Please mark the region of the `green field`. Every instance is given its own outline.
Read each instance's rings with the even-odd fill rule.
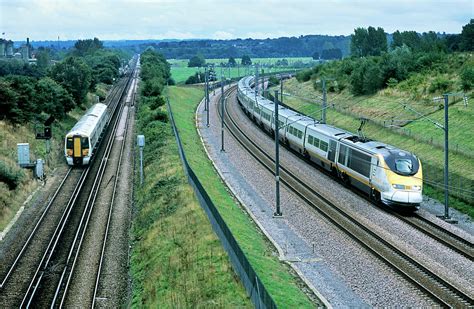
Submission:
[[[191,68],[187,67],[188,60],[182,59],[169,59],[168,61],[171,65],[171,75],[177,84],[184,83],[188,77],[199,71],[204,73],[204,68]],[[224,67],[221,71],[221,67],[216,67],[216,72],[219,78],[222,75],[227,78],[234,78],[254,73],[254,68],[242,67],[237,67],[230,68]],[[314,63],[312,58],[308,57],[296,57],[294,58],[286,58],[290,64],[287,66],[264,68],[265,72],[277,72],[290,70],[294,70],[295,68],[290,65],[298,60],[305,63]],[[253,58],[251,63],[255,63],[268,65],[272,65],[284,58]],[[206,59],[206,63],[211,63],[217,66],[223,63],[227,63],[228,59]],[[240,64],[240,59],[236,59],[237,63]]]
[[[257,273],[278,306],[284,308],[309,308],[314,306],[305,294],[298,288],[299,280],[289,271],[289,267],[279,261],[275,254],[275,250],[244,211],[240,208],[229,194],[227,188],[222,182],[207,156],[199,139],[195,126],[195,110],[203,95],[202,89],[194,87],[178,87],[174,86],[168,88],[168,92],[175,119],[189,163],[203,185],[229,227]]]

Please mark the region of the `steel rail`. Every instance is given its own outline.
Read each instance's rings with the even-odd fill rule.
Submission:
[[[56,229],[54,236],[50,241],[41,261],[37,268],[28,288],[24,296],[20,307],[30,307],[40,284],[44,276],[44,271],[47,267],[53,256],[53,254],[57,246],[59,240],[64,230],[70,214],[81,192],[82,187],[90,170],[90,165],[84,170],[80,183],[76,188],[70,199],[66,208],[67,213],[66,217],[62,217]],[[117,102],[111,106],[113,111],[110,115],[115,115],[116,110],[119,103]],[[128,84],[127,82],[123,87],[116,87],[122,90],[120,100],[123,96],[123,92]],[[120,90],[111,95],[115,98],[118,93],[120,93]],[[113,138],[113,133],[111,133],[111,138]],[[111,98],[108,104],[113,99]],[[131,79],[129,75],[128,80]]]
[[[394,269],[438,302],[444,306],[461,306],[474,305],[474,300],[468,295],[431,271],[420,263],[403,252],[368,228],[336,205],[335,205],[306,184],[300,181],[298,177],[282,166],[282,172],[281,179],[286,186],[294,192],[325,217],[383,261]],[[272,157],[246,135],[231,116],[228,109],[225,110],[231,123],[226,122],[226,126],[231,133],[242,146],[258,161],[262,164],[273,174],[273,169],[274,161]],[[235,88],[228,89],[226,93],[230,93],[236,90]]]
[[[87,229],[98,192],[109,161],[107,159],[103,159],[99,168],[100,177],[97,182],[93,199],[91,203],[87,220],[78,246],[76,252],[64,289],[61,299],[59,307],[62,308],[66,299],[67,294],[72,278],[82,245]],[[112,210],[113,210],[113,204],[116,191],[116,186],[118,179],[119,169],[121,165],[121,160],[125,143],[124,141],[121,146],[119,158],[119,163],[115,173],[115,177],[111,203],[109,203],[109,209],[107,222],[105,232],[104,230],[105,236],[102,244],[100,260],[94,289],[92,307],[93,309],[95,302],[95,295],[100,275],[100,271],[105,248]],[[122,104],[115,122],[113,131],[107,145],[106,154],[104,154],[104,158],[109,156],[113,146],[116,140],[115,137],[116,130],[120,121],[125,105],[126,104]],[[59,293],[61,282],[59,283],[53,303],[55,303],[56,298]],[[130,110],[129,108],[127,115],[125,130],[127,129]],[[65,265],[69,264],[69,256],[68,261]],[[122,95],[120,100],[124,99]],[[127,86],[131,86],[129,82]],[[131,74],[132,78],[133,81],[133,74]],[[66,265],[64,272],[66,271]],[[71,249],[70,256],[72,253]]]
[[[31,240],[35,235],[44,218],[48,212],[51,206],[56,199],[57,196],[61,190],[64,184],[73,170],[70,166],[68,170],[64,177],[48,203],[45,209],[41,215],[26,241],[23,245],[20,251],[16,257],[2,281],[0,285],[0,289],[2,289],[6,283],[12,273],[16,267],[18,262],[23,255],[24,252],[28,246]]]

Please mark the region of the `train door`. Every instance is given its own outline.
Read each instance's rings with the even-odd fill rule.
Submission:
[[[82,149],[81,136],[79,135],[75,135],[73,138],[73,161],[74,165],[81,165],[82,163]]]
[[[333,140],[329,140],[329,147],[328,156],[328,160],[332,162],[335,162],[335,158],[336,152],[337,142]]]

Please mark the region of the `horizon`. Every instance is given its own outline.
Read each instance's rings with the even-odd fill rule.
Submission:
[[[243,0],[237,2],[225,0],[220,1],[212,0],[191,1],[177,0],[142,0],[138,1],[124,0],[78,0],[71,2],[52,0],[0,0],[0,32],[5,33],[2,37],[16,41],[23,41],[28,37],[34,42],[45,41],[67,41],[97,37],[104,41],[143,40],[199,40],[259,39],[313,35],[346,36],[352,34],[356,27],[381,27],[389,34],[397,30],[404,31],[413,30],[419,33],[434,31],[440,33],[461,33],[463,25],[468,24],[474,11],[474,1],[467,0],[441,1],[424,0],[415,2],[406,0],[392,1],[374,1],[370,0],[348,1],[337,0],[329,1],[310,1],[296,0],[290,3],[279,0],[270,0],[258,2]],[[189,16],[188,12],[192,12],[193,18]]]

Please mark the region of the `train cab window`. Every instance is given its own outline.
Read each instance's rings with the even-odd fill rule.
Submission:
[[[410,159],[396,159],[395,162],[395,166],[397,171],[403,173],[407,173],[407,174],[412,172],[412,163]]]
[[[72,137],[68,137],[66,143],[66,148],[69,149],[73,149],[73,139]]]
[[[81,146],[84,150],[84,148],[89,148],[89,142],[87,137],[82,137],[81,140]]]

